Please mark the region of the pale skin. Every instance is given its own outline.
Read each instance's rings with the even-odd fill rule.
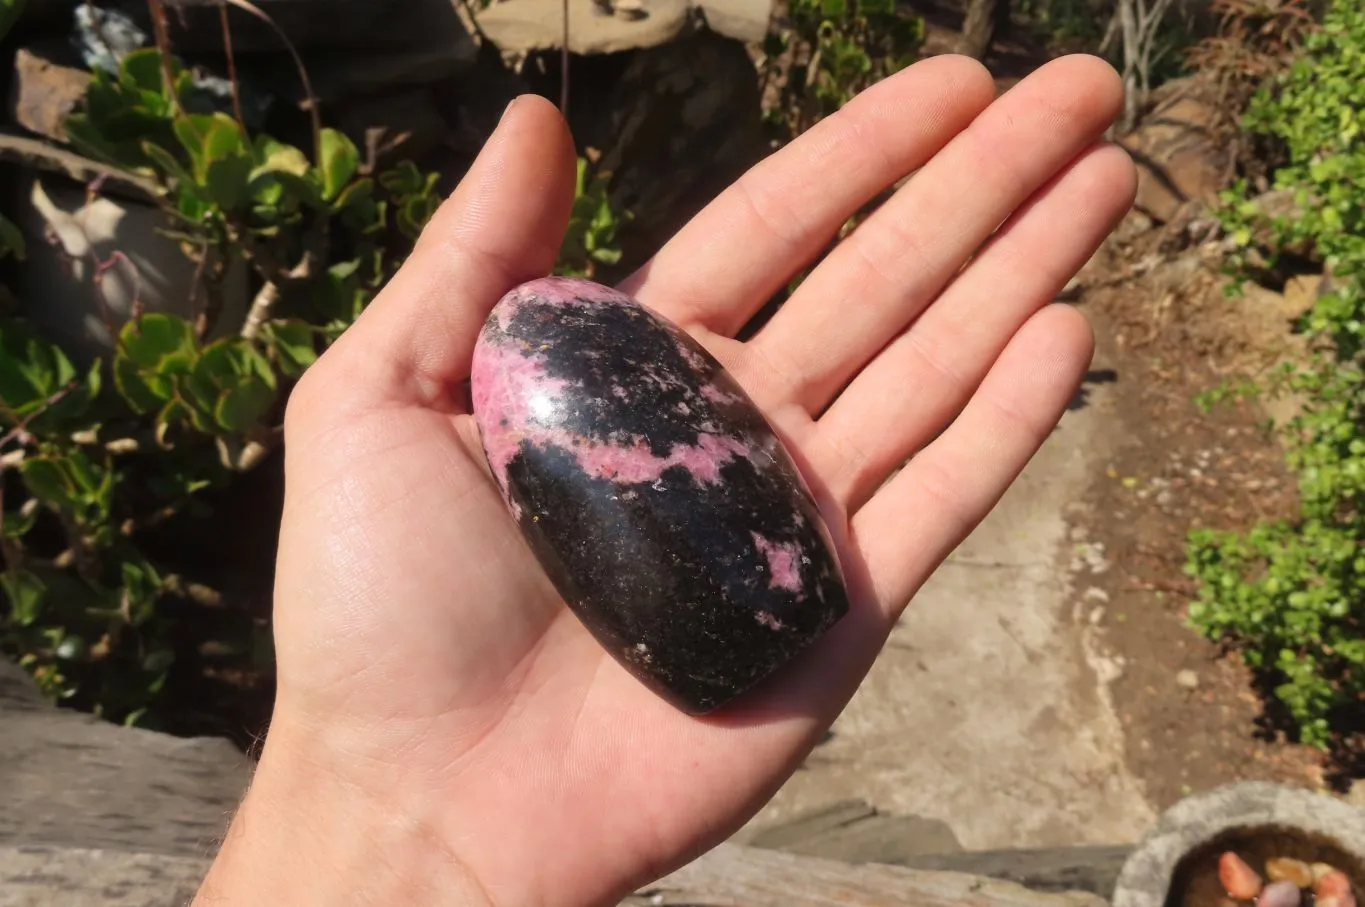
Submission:
[[[452,905],[556,907],[608,904],[700,854],[746,822],[799,764],[852,696],[915,591],[998,500],[1058,422],[1092,358],[1093,336],[1081,313],[1051,301],[1131,206],[1136,178],[1128,156],[1100,139],[1122,104],[1119,81],[1108,65],[1089,57],[1060,58],[997,99],[987,71],[969,58],[930,58],[879,84],[743,177],[662,248],[623,288],[690,331],[734,373],[789,444],[825,509],[851,589],[853,611],[817,644],[750,694],[710,717],[687,717],[653,695],[610,659],[566,609],[521,540],[489,475],[463,390],[479,326],[502,293],[552,268],[572,196],[573,144],[554,106],[533,96],[516,100],[461,185],[433,220],[404,269],[296,388],[286,417],[286,499],[276,581],[277,705],[258,768],[195,905]],[[743,344],[732,336],[870,197],[913,171],[917,175],[825,260],[763,331]]]

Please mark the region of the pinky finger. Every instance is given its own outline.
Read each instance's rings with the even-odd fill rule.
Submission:
[[[1051,305],[1036,313],[1015,335],[962,412],[938,438],[920,452],[859,511],[851,521],[852,543],[860,552],[875,599],[888,618],[895,620],[919,587],[959,543],[985,518],[1057,425],[1091,361],[1094,339],[1085,317],[1069,306]]]

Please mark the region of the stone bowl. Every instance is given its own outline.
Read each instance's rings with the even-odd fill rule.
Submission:
[[[1168,809],[1125,862],[1113,893],[1112,907],[1219,907],[1236,903],[1225,897],[1217,878],[1217,862],[1222,851],[1233,850],[1260,872],[1269,857],[1286,857],[1330,864],[1348,874],[1359,898],[1365,891],[1365,811],[1333,796],[1298,788],[1262,782],[1239,782],[1185,798]]]

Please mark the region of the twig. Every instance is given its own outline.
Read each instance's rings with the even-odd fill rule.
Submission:
[[[248,131],[241,103],[239,80],[236,65],[226,0],[220,0],[219,5],[220,21],[228,70],[229,82],[231,87],[234,115],[244,137],[248,136]]]
[[[569,57],[570,53],[569,44],[569,18],[570,4],[569,0],[562,0],[562,37],[561,60],[561,94],[560,103],[561,115],[567,122],[569,99]]]
[[[220,592],[208,586],[202,584],[184,581],[179,575],[173,574],[165,577],[163,586],[166,591],[203,607],[216,609],[223,606],[223,598]]]
[[[166,96],[170,99],[174,109],[179,111],[179,98],[175,88],[171,65],[171,45],[167,20],[162,0],[148,0],[148,6],[153,25],[154,35],[159,54]]]
[[[141,284],[140,273],[134,264],[120,250],[115,250],[108,258],[102,261],[92,255],[95,265],[92,282],[99,292],[105,311],[112,312],[103,291],[102,282],[105,275],[119,263],[127,265],[133,276],[133,297],[130,304],[129,319],[136,321],[142,316],[144,305],[141,295]],[[116,337],[119,332],[116,326],[110,323],[112,334]],[[112,322],[112,314],[107,321]]]
[[[30,423],[75,390],[79,384],[79,380],[73,380],[49,396],[37,409],[25,416],[18,418],[15,425],[0,438],[0,450],[25,434]],[[12,418],[18,415],[8,408],[4,407]],[[3,472],[5,464],[0,462],[0,472]]]
[[[315,256],[310,252],[305,254],[302,260],[278,279],[267,280],[255,296],[245,319],[240,335],[244,340],[256,340],[266,322],[270,319],[274,308],[282,297],[284,286],[308,280],[312,275]]]
[[[274,19],[249,0],[224,0],[228,3],[265,22],[280,39],[293,59],[295,65],[306,95],[305,103],[310,115],[315,151],[315,161],[320,162],[322,154],[321,142],[322,128],[319,104],[306,68],[296,48]]]

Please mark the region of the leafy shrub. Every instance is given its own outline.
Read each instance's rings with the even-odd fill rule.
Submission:
[[[1208,13],[1217,18],[1216,32],[1202,38],[1187,48],[1184,55],[1187,64],[1213,83],[1216,92],[1211,106],[1216,120],[1205,125],[1214,140],[1231,145],[1243,170],[1258,178],[1267,170],[1284,162],[1262,131],[1242,131],[1240,119],[1258,90],[1265,88],[1294,62],[1305,37],[1317,27],[1308,0],[1212,0]]]
[[[124,325],[109,324],[116,343],[111,356],[79,370],[64,351],[18,317],[0,317],[0,589],[8,609],[0,614],[0,649],[17,656],[46,694],[121,722],[156,725],[176,666],[205,650],[227,653],[249,668],[268,666],[268,639],[249,625],[203,619],[207,609],[222,610],[219,593],[146,554],[145,532],[170,521],[205,515],[204,494],[255,468],[280,442],[284,402],[292,384],[353,321],[398,267],[438,205],[436,177],[407,162],[377,173],[344,134],[315,124],[313,154],[247,130],[196,90],[190,75],[175,58],[150,48],[127,55],[116,74],[95,73],[83,105],[65,124],[73,143],[83,152],[151,180],[167,219],[166,235],[177,241],[199,276],[193,317],[136,311]],[[595,264],[615,262],[615,217],[600,179],[589,179],[580,161],[579,195],[561,259],[560,272],[591,274]],[[223,324],[225,276],[234,261],[245,262],[258,288],[241,323]],[[23,236],[0,219],[0,254],[23,255]]]
[[[1225,224],[1236,241],[1248,247],[1259,232],[1271,237],[1272,251],[1311,246],[1331,270],[1331,290],[1321,296],[1302,324],[1313,348],[1306,361],[1287,364],[1262,388],[1265,393],[1295,392],[1306,401],[1303,412],[1281,429],[1289,463],[1299,476],[1302,515],[1295,522],[1258,525],[1247,533],[1200,531],[1190,537],[1189,570],[1200,582],[1199,600],[1191,605],[1190,620],[1204,634],[1240,644],[1252,665],[1282,675],[1276,693],[1300,725],[1303,740],[1319,746],[1329,745],[1334,711],[1358,703],[1365,690],[1365,549],[1365,510],[1365,314],[1365,145],[1361,132],[1365,106],[1365,9],[1352,0],[1337,0],[1326,14],[1321,30],[1306,36],[1303,55],[1283,76],[1255,96],[1245,120],[1247,130],[1283,143],[1289,163],[1273,174],[1276,187],[1295,193],[1301,217],[1269,219],[1252,200],[1232,194],[1224,214]]]
[[[785,20],[767,36],[760,68],[762,84],[771,95],[768,110],[769,125],[776,130],[779,141],[789,140],[848,102],[857,93],[914,61],[924,38],[924,20],[892,0],[791,0]]]
[[[150,48],[127,55],[116,75],[96,72],[82,108],[66,122],[74,145],[93,156],[146,177],[156,186],[169,229],[201,276],[195,317],[139,312],[119,327],[112,356],[79,371],[64,352],[18,318],[0,318],[0,463],[18,479],[4,482],[1,587],[10,606],[0,626],[0,645],[19,656],[48,695],[75,701],[112,719],[139,722],[156,703],[184,646],[210,641],[177,634],[166,612],[169,598],[215,604],[217,594],[154,563],[140,550],[140,535],[154,525],[202,510],[196,497],[260,463],[279,442],[283,405],[289,386],[352,321],[394,270],[437,205],[434,177],[407,163],[372,176],[348,137],[319,127],[313,156],[263,135],[251,138],[237,120],[206,105],[180,63]],[[222,281],[233,259],[245,260],[260,284],[243,324],[221,325]]]

